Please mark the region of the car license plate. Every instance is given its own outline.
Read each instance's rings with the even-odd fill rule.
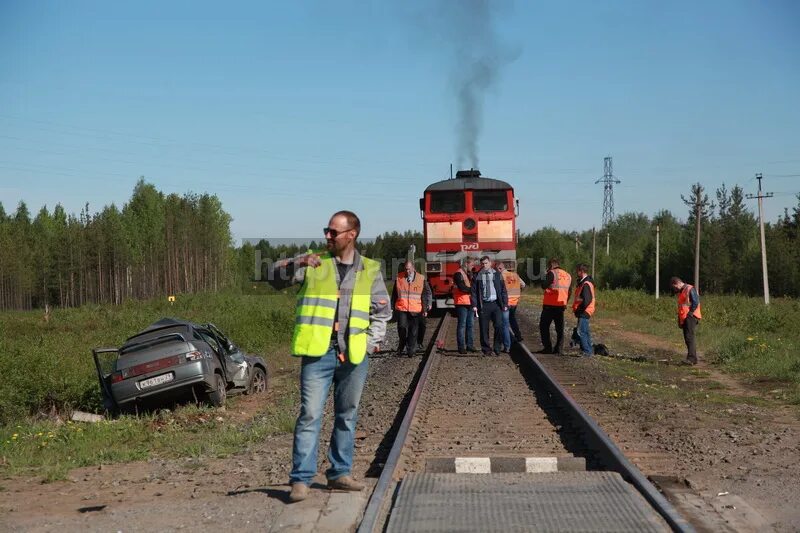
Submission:
[[[172,381],[174,378],[174,374],[170,372],[170,373],[160,375],[147,379],[143,380],[139,382],[140,388],[146,388],[158,385]]]

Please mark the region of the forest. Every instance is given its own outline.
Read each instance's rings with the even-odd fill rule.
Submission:
[[[166,195],[140,178],[129,199],[120,209],[112,204],[93,214],[87,204],[79,214],[67,214],[62,206],[42,207],[34,217],[23,201],[9,214],[0,203],[0,310],[79,306],[85,304],[119,304],[130,299],[145,299],[183,293],[242,289],[251,286],[256,275],[255,260],[257,249],[263,258],[289,257],[308,248],[304,244],[273,246],[267,241],[235,247],[230,230],[231,218],[215,195],[204,194]],[[650,215],[630,212],[619,215],[608,225],[595,232],[595,278],[599,288],[628,288],[655,292],[656,227],[660,238],[660,290],[666,292],[671,275],[693,281],[696,220],[699,213],[701,230],[700,261],[700,288],[704,293],[762,295],[761,257],[758,219],[747,206],[742,187],[719,187],[710,198],[701,184],[695,184],[684,199],[687,207],[685,220],[666,210]],[[571,269],[580,261],[592,265],[593,231],[567,232],[545,226],[531,233],[518,233],[518,272],[530,281],[541,275],[541,258],[559,257],[564,267]],[[800,193],[795,207],[765,225],[770,292],[774,296],[800,296]],[[424,257],[421,231],[388,232],[358,246],[366,256],[384,260],[388,268],[406,256],[410,243],[416,246],[417,258]],[[312,249],[321,248],[323,243],[310,243]]]

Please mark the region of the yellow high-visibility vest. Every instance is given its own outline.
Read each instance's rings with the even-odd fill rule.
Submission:
[[[339,295],[335,262],[330,254],[320,255],[321,263],[318,267],[307,267],[304,282],[297,298],[295,329],[292,340],[292,354],[296,356],[305,356],[320,357],[327,353],[336,320],[336,312]],[[361,256],[362,269],[355,272],[356,278],[351,300],[348,324],[347,353],[348,360],[353,364],[358,364],[364,360],[367,349],[367,332],[371,300],[371,288],[376,277],[380,272],[380,263]]]

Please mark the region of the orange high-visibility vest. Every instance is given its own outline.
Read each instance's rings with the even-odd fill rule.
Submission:
[[[453,291],[454,303],[456,305],[471,305],[471,293],[462,291],[454,283],[452,290]],[[458,268],[460,269],[456,272],[461,274],[463,280],[467,287],[471,287],[471,283],[469,275],[462,268]]]
[[[583,283],[579,283],[576,287],[572,306],[573,312],[578,310],[578,308],[582,305],[583,301],[581,297],[583,286],[588,285],[590,289],[592,300],[585,310],[586,313],[591,317],[594,313],[596,300],[595,293],[595,288],[593,283],[587,279]]]
[[[678,313],[679,325],[682,327],[688,315],[691,303],[689,295],[693,286],[685,283],[683,289],[678,294]],[[698,320],[702,318],[700,305],[698,301],[698,305],[693,314]]]
[[[552,285],[545,289],[544,294],[543,305],[558,306],[566,307],[569,299],[569,291],[571,283],[571,275],[561,268],[556,268],[551,271],[554,275],[554,281]]]
[[[508,306],[517,306],[519,302],[521,294],[521,280],[515,272],[504,270],[502,273],[503,279],[506,285],[508,297]]]
[[[405,274],[396,278],[396,288],[397,298],[395,304],[395,310],[400,311],[416,313],[422,312],[422,297],[425,279],[421,274],[416,273],[413,281],[409,283]]]

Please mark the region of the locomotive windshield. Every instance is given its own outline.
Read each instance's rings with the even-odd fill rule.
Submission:
[[[465,196],[463,191],[436,191],[430,193],[431,199],[431,213],[462,213],[465,209]]]
[[[508,210],[507,192],[502,190],[498,191],[492,190],[487,190],[483,191],[473,191],[473,207],[475,211],[504,211]]]

